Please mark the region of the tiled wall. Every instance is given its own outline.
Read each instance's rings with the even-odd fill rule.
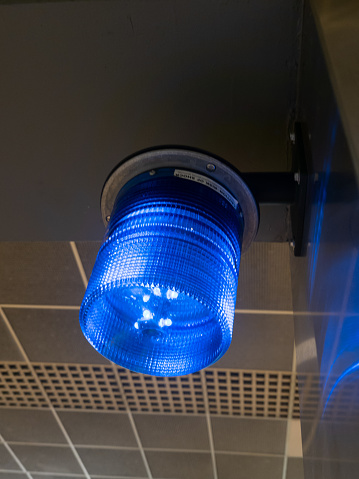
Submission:
[[[298,399],[296,387],[289,267],[289,249],[287,244],[255,243],[242,260],[233,342],[227,354],[217,363],[205,371],[181,378],[153,378],[131,373],[113,365],[95,352],[83,337],[78,324],[78,310],[99,244],[94,243],[0,243],[0,365],[1,369],[0,396],[0,477],[43,479],[57,478],[232,479],[302,479],[302,474]]]

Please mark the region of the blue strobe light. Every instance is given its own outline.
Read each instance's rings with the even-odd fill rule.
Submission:
[[[106,236],[98,255],[80,311],[80,324],[86,338],[98,352],[113,362],[133,371],[159,376],[177,376],[191,373],[204,368],[219,359],[227,350],[231,343],[243,233],[245,229],[245,216],[237,199],[227,188],[207,174],[182,167],[177,157],[177,166],[172,167],[171,161],[165,161],[163,150],[144,153],[158,166],[127,179],[128,162],[137,163],[138,155],[118,168],[122,170],[120,191],[115,180],[107,184],[107,196],[115,196],[116,187],[118,192],[114,201]],[[142,161],[141,165],[144,170],[151,161]],[[183,159],[184,150],[178,150],[177,155]],[[211,169],[217,170],[212,158]],[[205,166],[208,172],[208,157]]]

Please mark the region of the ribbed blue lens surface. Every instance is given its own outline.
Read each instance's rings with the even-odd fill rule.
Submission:
[[[99,252],[80,311],[80,322],[84,335],[97,351],[110,360],[133,371],[160,376],[172,376],[188,374],[204,368],[221,357],[228,348],[231,341],[238,277],[243,226],[239,211],[218,193],[203,185],[177,177],[172,174],[150,178],[148,174],[141,175],[140,180],[127,184],[118,195],[109,225],[108,235]]]

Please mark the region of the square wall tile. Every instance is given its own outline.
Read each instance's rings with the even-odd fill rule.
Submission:
[[[225,355],[211,367],[218,368],[249,369],[268,370],[291,371],[292,367],[294,340],[294,321],[292,315],[268,315],[244,314],[236,313],[234,321],[233,336],[231,344]]]
[[[213,472],[211,456],[209,453],[187,453],[146,451],[146,456],[152,473],[153,479],[161,479],[165,478],[178,479],[213,479]]]
[[[19,466],[18,465],[6,448],[3,444],[0,444],[0,469],[11,470],[20,470]]]
[[[126,447],[138,447],[127,413],[79,412],[58,412],[59,416],[73,443],[77,445],[93,445]]]
[[[302,448],[301,425],[299,418],[298,420],[289,420],[288,436],[287,441],[287,456],[292,457],[298,457],[302,458],[303,454]]]
[[[199,450],[210,450],[206,420],[204,417],[177,415],[158,415],[134,414],[133,416],[143,447],[148,448]]]
[[[0,285],[0,304],[29,304],[52,305],[80,305],[85,290],[69,243],[65,242],[0,242],[0,262],[1,266]]]
[[[12,449],[27,470],[37,472],[60,473],[69,474],[73,473],[82,475],[82,471],[76,458],[69,447],[49,446],[12,445]]]
[[[293,311],[292,301],[289,247],[287,243],[254,242],[242,257],[241,261],[236,308],[241,309],[288,310]]]
[[[240,455],[216,454],[216,460],[218,476],[218,479],[282,479],[283,463],[283,458],[277,457],[250,456]]]
[[[79,310],[28,309],[18,309],[6,309],[5,313],[30,360],[36,362],[52,362],[102,364],[109,364],[108,360],[98,353],[95,350],[86,340],[81,330],[79,323]]]
[[[304,479],[304,475],[303,460],[302,458],[288,458],[287,467],[286,479]],[[351,476],[346,476],[349,477]]]
[[[132,477],[146,477],[147,475],[145,467],[140,452],[136,450],[104,449],[88,448],[76,448],[86,468],[91,475],[125,476]]]
[[[0,314],[0,361],[23,361],[24,359],[9,330],[4,320]]]
[[[214,445],[215,451],[226,451],[246,453],[280,454],[284,454],[287,422],[283,420],[249,419],[222,417],[211,417]]]
[[[89,242],[77,242],[76,245],[78,252],[86,274],[88,281],[91,275],[92,271],[97,255],[102,243],[100,242],[93,241]],[[104,230],[104,236],[105,234],[105,228]]]
[[[49,443],[66,443],[66,440],[53,415],[51,412],[37,409],[25,409],[10,408],[6,409],[0,409],[0,432],[6,441],[28,442]]]

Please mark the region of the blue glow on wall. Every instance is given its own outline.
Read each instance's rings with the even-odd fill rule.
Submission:
[[[309,292],[309,300],[312,301],[316,274],[318,262],[319,248],[321,243],[321,239],[324,216],[324,209],[326,204],[328,184],[330,178],[332,162],[333,151],[337,135],[339,120],[338,112],[337,111],[331,128],[329,151],[325,159],[323,167],[323,173],[318,175],[318,180],[316,183],[316,189],[313,210],[316,209],[316,215],[313,215],[315,219],[312,250],[310,256],[310,263],[309,267],[310,273],[308,284]]]
[[[173,171],[165,171],[151,178],[147,172],[133,179],[122,189],[117,197],[109,225],[107,236],[99,252],[80,311],[80,324],[85,336],[95,349],[108,359],[124,367],[137,372],[160,376],[173,376],[187,374],[200,370],[219,359],[229,347],[231,341],[240,261],[243,224],[240,208],[234,208],[222,195],[203,185],[173,176]]]

